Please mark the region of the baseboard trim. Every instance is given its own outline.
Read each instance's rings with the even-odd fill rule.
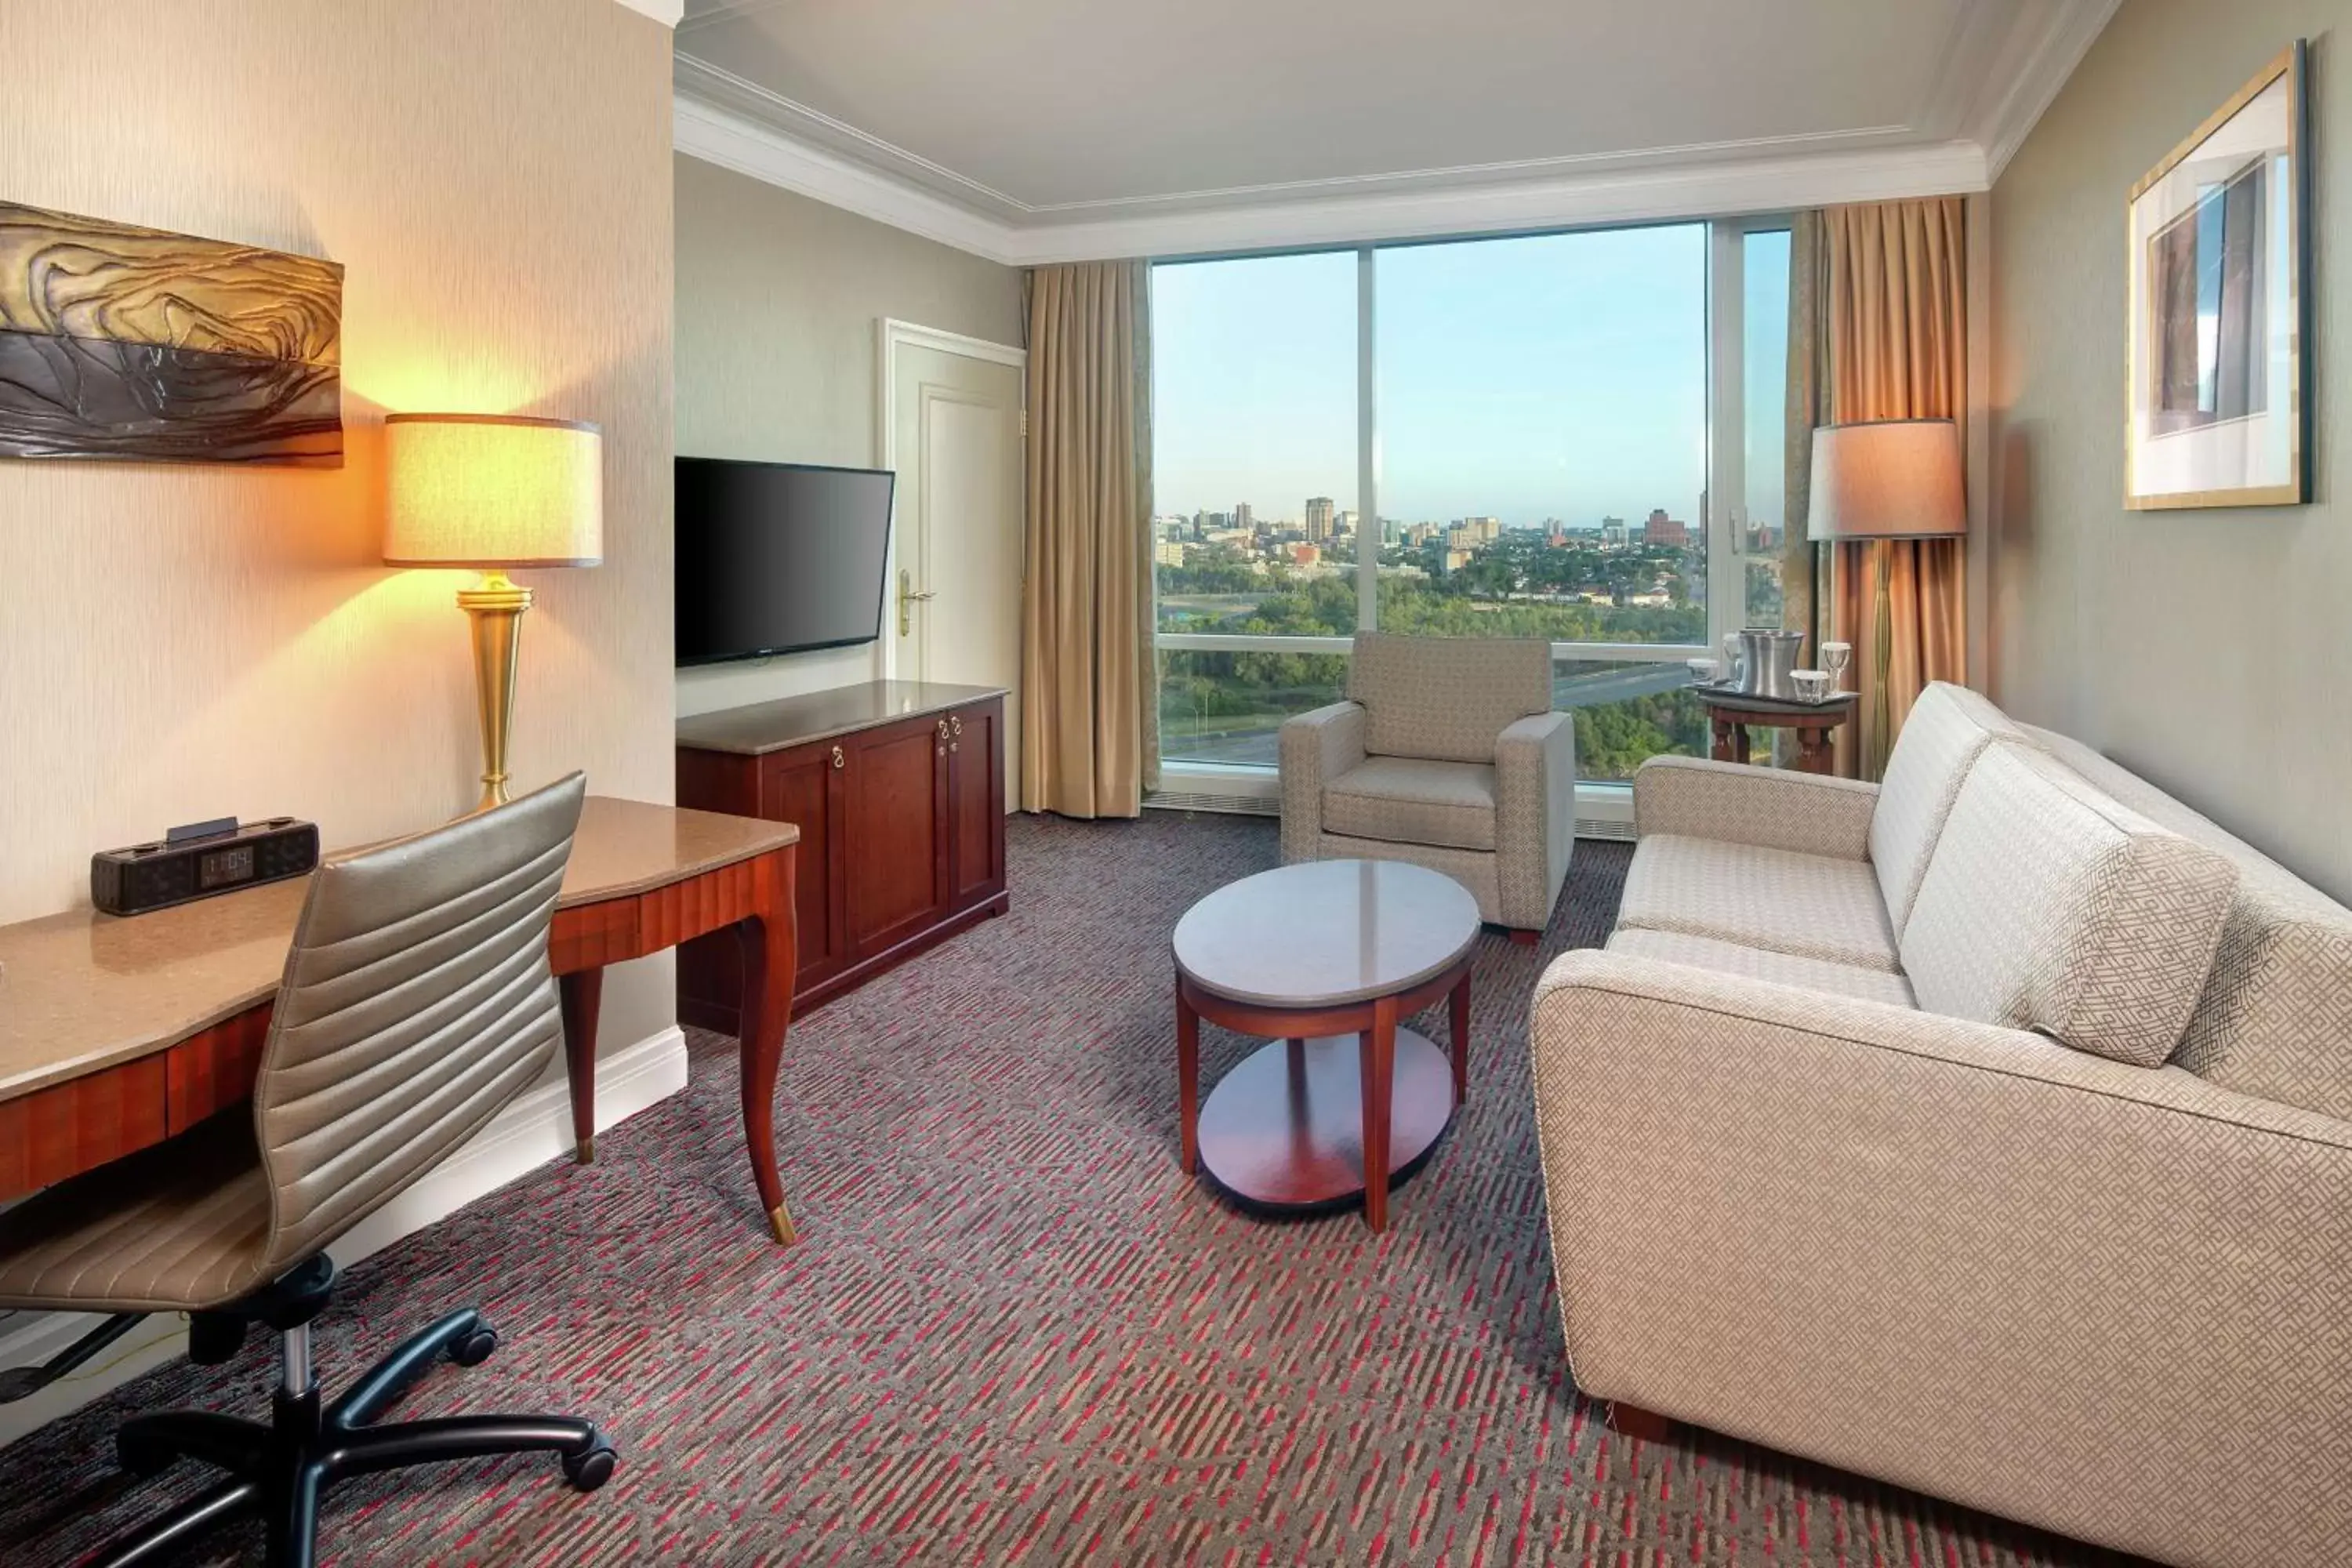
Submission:
[[[363,1222],[331,1250],[339,1266],[350,1266],[573,1150],[567,1087],[561,1076],[524,1092],[480,1133],[392,1203]],[[24,1401],[0,1406],[0,1447],[184,1352],[186,1331],[183,1314],[156,1314],[142,1322],[95,1363]],[[688,1078],[684,1031],[675,1023],[642,1040],[598,1058],[596,1129],[601,1132],[684,1089]],[[0,1324],[0,1367],[35,1363],[56,1353],[98,1321],[88,1314],[43,1313]]]

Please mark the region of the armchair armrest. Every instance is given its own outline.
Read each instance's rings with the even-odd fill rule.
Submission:
[[[1287,719],[1277,732],[1282,817],[1281,838],[1283,862],[1288,864],[1315,858],[1321,831],[1320,815],[1324,786],[1336,777],[1363,763],[1366,710],[1360,703],[1343,701]]]
[[[1577,766],[1573,714],[1557,710],[1517,720],[1500,731],[1496,747],[1498,910],[1503,925],[1537,931],[1546,925],[1570,862],[1574,838],[1574,809]]]
[[[2038,1036],[1622,955],[1565,954],[1539,982],[1530,1017],[1538,1136],[1568,1347],[1579,1387],[2073,1535],[2178,1563],[2309,1561],[2339,1550],[2348,1498],[2337,1445],[2352,1423],[2352,1369],[2343,1355],[2343,1323],[2352,1320],[2352,1125],[2222,1089],[2178,1068],[2140,1068],[2075,1052]],[[2234,1486],[2232,1457],[2252,1452],[2285,1468],[2255,1499]]]
[[[1678,756],[1658,756],[1643,762],[1636,771],[1633,784],[1637,835],[1673,834],[1850,859],[1867,859],[1868,834],[1880,787],[1873,783]]]

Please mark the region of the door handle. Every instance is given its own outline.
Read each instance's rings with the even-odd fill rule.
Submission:
[[[910,635],[911,627],[910,609],[914,604],[930,601],[936,597],[936,592],[928,590],[919,593],[913,591],[910,572],[902,568],[898,574],[897,599],[898,622],[898,635],[903,637]]]

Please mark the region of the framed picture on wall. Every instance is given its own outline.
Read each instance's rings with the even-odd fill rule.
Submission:
[[[2128,359],[2126,505],[2136,510],[2305,504],[2310,500],[2312,350],[2306,46],[2299,40],[2257,75],[2133,188],[2128,204]]]

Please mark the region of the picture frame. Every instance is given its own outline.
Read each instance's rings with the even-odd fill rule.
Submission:
[[[2132,188],[2126,207],[2127,350],[2125,505],[2134,510],[2305,505],[2311,500],[2313,340],[2307,44],[2300,39],[2267,65]]]

